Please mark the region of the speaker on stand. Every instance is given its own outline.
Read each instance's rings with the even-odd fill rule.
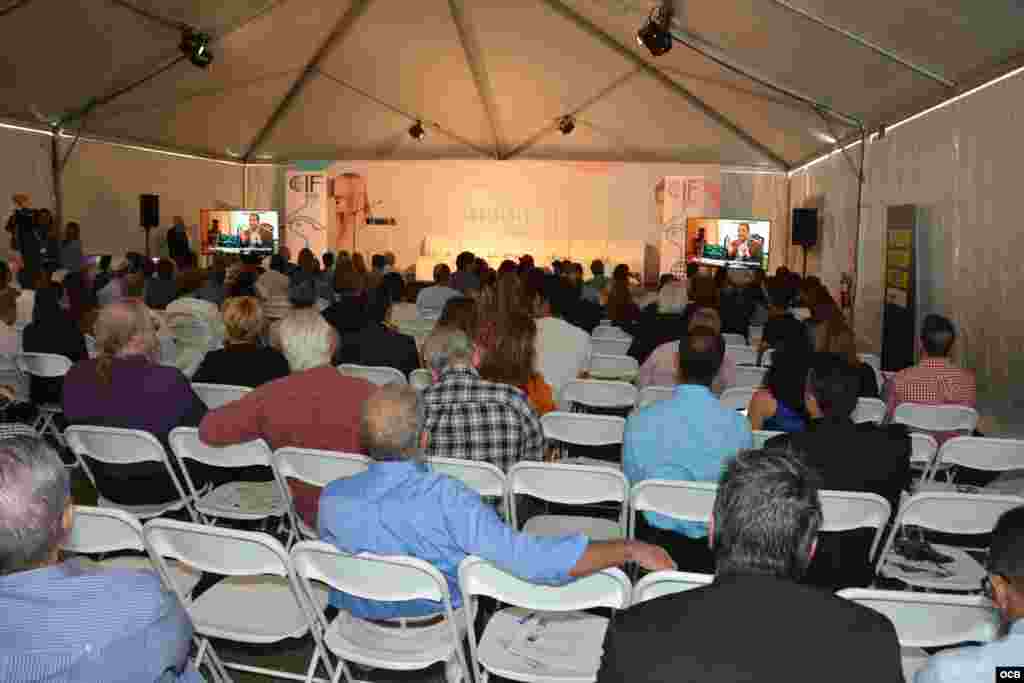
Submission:
[[[816,245],[818,233],[818,210],[814,208],[794,208],[792,222],[792,244],[803,246],[803,276],[806,277],[807,267],[807,249]]]
[[[141,194],[139,197],[140,213],[140,225],[144,229],[146,237],[146,242],[145,255],[148,260],[150,257],[150,231],[154,228],[158,227],[160,223],[159,204],[159,195],[151,194]]]

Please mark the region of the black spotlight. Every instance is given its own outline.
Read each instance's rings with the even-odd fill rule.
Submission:
[[[182,38],[179,48],[184,55],[196,66],[202,68],[206,68],[212,63],[214,56],[209,47],[211,39],[209,35],[188,28],[183,31]]]
[[[414,139],[418,141],[422,141],[426,136],[426,131],[422,125],[421,121],[417,120],[410,128],[408,132],[410,136]]]
[[[570,115],[567,115],[560,118],[557,124],[559,129],[563,135],[569,135],[574,131],[576,124],[574,117]]]
[[[671,50],[673,39],[668,29],[671,19],[671,12],[670,5],[664,4],[653,11],[642,27],[638,30],[636,35],[638,44],[647,48],[655,58],[665,54]]]

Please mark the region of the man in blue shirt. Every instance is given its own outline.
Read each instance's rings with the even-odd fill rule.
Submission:
[[[537,583],[560,584],[632,560],[650,570],[675,568],[664,549],[636,541],[589,542],[586,536],[537,537],[518,532],[500,520],[494,509],[460,481],[431,471],[420,455],[427,442],[417,392],[409,387],[390,383],[371,395],[364,405],[362,420],[362,441],[373,461],[365,472],[330,483],[321,496],[318,515],[320,538],[350,553],[368,552],[383,555],[408,555],[424,560],[438,568],[447,580],[454,609],[462,605],[457,578],[458,564],[467,556],[476,555],[525,580]],[[375,622],[407,617],[429,617],[443,611],[440,603],[425,600],[394,602],[371,601],[335,591],[330,595],[330,603],[359,618]],[[418,622],[426,626],[436,623],[435,618]]]
[[[995,676],[995,667],[1019,667],[1024,664],[1024,563],[1024,507],[1018,507],[1003,514],[993,530],[988,559],[988,574],[983,584],[985,592],[999,612],[1005,629],[1005,636],[985,645],[959,648],[938,653],[928,659],[927,665],[915,675],[914,683],[961,683],[988,682],[1000,679]]]
[[[630,483],[653,479],[716,482],[720,476],[724,462],[741,450],[753,448],[752,434],[748,421],[736,411],[724,407],[709,389],[722,364],[725,349],[722,337],[708,327],[695,327],[679,343],[679,383],[672,398],[655,403],[630,416],[625,429],[623,452],[623,470]],[[666,546],[679,566],[690,571],[713,572],[713,559],[707,545],[707,528],[703,523],[682,522],[656,513],[644,512],[638,519],[637,536]]]
[[[57,454],[41,439],[21,436],[0,442],[0,615],[0,680],[10,683],[45,681],[68,683],[202,683],[203,679],[187,661],[193,628],[177,597],[163,589],[154,571],[85,569],[77,560],[59,562],[60,544],[71,529],[73,510],[67,473]]]

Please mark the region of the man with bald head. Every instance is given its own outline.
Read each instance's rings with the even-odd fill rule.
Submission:
[[[631,483],[652,479],[661,479],[714,482],[718,480],[724,461],[753,445],[751,429],[745,417],[721,404],[710,389],[722,365],[725,350],[722,336],[709,327],[696,326],[679,342],[678,379],[672,398],[657,402],[632,414],[626,424],[623,449],[623,471]],[[707,546],[707,527],[701,523],[680,522],[656,513],[646,512],[637,517],[637,536],[667,546],[682,569],[688,571],[713,572],[713,558]]]
[[[494,509],[460,481],[432,471],[423,454],[429,440],[418,393],[410,387],[394,383],[380,388],[365,401],[361,421],[362,439],[372,461],[365,472],[334,481],[324,490],[319,503],[319,531],[321,539],[351,554],[366,552],[382,555],[408,555],[431,563],[446,577],[454,609],[463,606],[457,575],[458,564],[467,556],[476,555],[521,578],[534,583],[559,584],[632,560],[649,570],[674,568],[671,560],[662,548],[635,541],[592,541],[580,534],[544,538],[517,532],[500,519]],[[378,602],[335,591],[331,592],[330,603],[343,610],[333,628],[346,629],[346,623],[356,618],[382,629],[393,629],[395,618],[411,618],[405,626],[420,629],[428,641],[430,629],[444,629],[442,604],[426,600]]]

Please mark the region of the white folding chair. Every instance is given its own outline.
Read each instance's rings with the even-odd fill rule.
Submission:
[[[510,653],[517,635],[521,634],[523,624],[529,621],[531,613],[541,612],[536,622],[540,626],[547,620],[554,627],[582,620],[599,620],[604,618],[578,613],[582,610],[603,607],[621,610],[630,604],[632,586],[624,573],[617,568],[607,569],[561,586],[533,584],[513,576],[477,556],[464,558],[459,567],[459,584],[465,604],[473,608],[467,613],[475,614],[477,596],[486,596],[514,606],[500,611],[490,618],[478,643],[473,628],[468,633],[473,670],[477,683],[487,683],[490,674],[513,680],[535,682],[545,681],[572,683],[595,680],[600,661],[601,643],[592,638],[585,642],[575,639],[570,646],[577,662],[575,670],[551,667],[533,658]],[[595,635],[601,636],[600,623],[589,622],[599,627]]]
[[[733,387],[725,390],[720,397],[720,401],[724,407],[745,413],[757,388],[753,387]]]
[[[15,357],[15,362],[18,370],[28,377],[51,378],[64,377],[72,366],[72,362],[66,357],[58,354],[42,353],[18,353]],[[62,414],[63,410],[61,404],[43,404],[38,406],[39,415],[34,426],[40,434],[48,434],[54,437],[60,445],[66,445],[64,437],[54,422],[55,416]]]
[[[640,390],[637,403],[637,408],[644,408],[658,401],[670,399],[674,395],[675,387],[659,386],[649,386]]]
[[[748,344],[747,339],[743,335],[732,333],[723,333],[722,336],[724,341],[727,346],[747,346]]]
[[[214,410],[234,401],[238,400],[253,390],[249,387],[208,383],[198,383],[192,382],[193,389],[209,410]]]
[[[566,384],[562,390],[561,396],[562,400],[570,404],[579,404],[585,408],[618,408],[631,407],[636,404],[639,393],[635,386],[627,382],[604,380],[572,380]]]
[[[545,438],[549,443],[554,441],[557,448],[562,444],[599,447],[623,443],[625,423],[624,417],[555,411],[542,416],[541,423]]]
[[[428,370],[419,368],[414,370],[410,373],[408,381],[411,386],[418,391],[422,391],[428,387],[433,383],[432,373]]]
[[[592,339],[625,339],[632,340],[632,336],[620,328],[609,323],[602,323],[597,326],[592,333]]]
[[[663,570],[649,573],[633,586],[631,605],[636,605],[663,596],[682,592],[710,584],[714,579],[714,574],[684,572],[673,570]]]
[[[66,428],[64,434],[69,447],[75,455],[97,493],[97,503],[99,507],[121,509],[142,519],[159,516],[168,512],[186,509],[191,516],[193,512],[190,500],[174,472],[165,449],[154,436],[145,431],[85,425],[74,425]],[[91,458],[109,465],[124,465],[148,462],[162,463],[178,494],[178,498],[164,503],[136,505],[121,505],[107,499],[97,485],[87,458]],[[200,493],[205,493],[209,487],[204,487]]]
[[[286,499],[287,509],[291,523],[291,530],[288,540],[289,545],[299,536],[313,539],[318,538],[317,531],[307,525],[295,509],[294,500],[288,484],[289,478],[322,488],[335,480],[353,475],[366,470],[370,460],[365,455],[301,448],[288,447],[277,450],[270,459],[276,480]]]
[[[991,472],[1003,472],[1024,469],[1024,440],[983,437],[962,436],[953,438],[943,443],[939,449],[935,464],[928,473],[928,478],[920,484],[918,491],[935,490],[955,490],[955,470],[949,469],[956,466]],[[948,469],[950,474],[946,483],[935,481],[936,472],[940,467]]]
[[[752,432],[753,438],[753,449],[763,449],[767,441],[774,437],[786,433],[781,431],[763,430],[755,430]]]
[[[19,400],[26,401],[30,400],[29,389],[29,380],[19,368],[17,361],[17,353],[0,353],[0,384],[14,387],[16,396]]]
[[[920,482],[926,482],[929,476],[935,476],[930,472],[936,464],[936,459],[938,451],[938,444],[935,438],[930,435],[919,432],[913,432],[909,434],[911,441],[911,452],[910,465],[912,469],[919,470],[921,475]]]
[[[466,683],[470,681],[461,646],[462,634],[468,621],[461,612],[453,610],[447,581],[437,568],[422,560],[401,556],[350,555],[329,544],[317,541],[302,541],[291,549],[291,563],[305,596],[312,595],[322,585],[368,600],[385,601],[429,600],[441,603],[445,619],[440,624],[413,629],[398,619],[395,628],[387,628],[368,623],[342,610],[330,624],[313,598],[307,597],[309,626],[317,645],[314,660],[321,657],[329,671],[333,669],[332,682],[337,682],[344,672],[347,681],[352,681],[346,662],[391,670],[422,670],[437,662],[446,662],[449,667],[461,669]],[[337,669],[333,668],[327,656],[328,650],[338,658]]]
[[[491,463],[458,458],[433,457],[428,460],[431,468],[436,472],[445,474],[461,481],[483,497],[498,499],[502,516],[507,519],[508,515],[507,500],[507,477],[501,469]]]
[[[768,347],[763,353],[761,359],[760,365],[763,367],[770,368],[772,364],[773,360],[774,353],[774,349]]]
[[[762,386],[767,372],[767,368],[754,366],[736,366],[736,380],[732,388],[745,388],[750,387],[757,388]]]
[[[886,404],[881,400],[873,398],[862,397],[858,399],[857,404],[851,416],[852,421],[856,423],[872,422],[876,424],[881,424],[884,420],[886,413]]]
[[[865,492],[826,490],[821,490],[819,494],[823,513],[823,522],[820,530],[826,532],[839,532],[864,528],[874,528],[876,532],[868,551],[867,562],[870,564],[874,558],[884,530],[890,518],[891,507],[888,501],[877,494]]]
[[[285,497],[276,481],[254,482],[228,482],[200,496],[188,471],[186,460],[191,460],[212,466],[226,468],[238,468],[254,466],[266,466],[269,474],[271,452],[269,446],[261,440],[220,448],[208,446],[200,440],[198,430],[190,427],[179,427],[170,432],[169,441],[172,452],[179,462],[182,475],[199,521],[215,524],[219,518],[238,520],[255,520],[287,516],[287,505]]]
[[[342,374],[363,379],[378,386],[381,386],[392,383],[407,384],[407,380],[404,374],[395,368],[388,367],[366,366],[351,364],[340,364],[338,369]]]
[[[92,561],[92,565],[102,569],[124,569],[157,571],[146,553],[143,537],[143,528],[138,519],[129,513],[117,509],[75,505],[74,510],[72,528],[61,549],[67,552],[86,555],[97,555],[125,551],[135,551],[141,555],[124,555]],[[175,562],[168,565],[168,571],[176,586],[186,595],[190,594],[201,578],[201,573],[190,567]]]
[[[975,430],[979,417],[977,411],[969,407],[956,405],[929,405],[909,403],[902,403],[897,406],[893,415],[892,422],[898,424],[905,424],[910,428],[930,432],[951,432],[958,431],[969,434]]]
[[[757,361],[757,353],[752,347],[745,345],[727,345],[725,351],[725,355],[729,357],[737,366],[742,365],[756,365]]]
[[[636,359],[623,355],[610,355],[595,352],[590,358],[589,373],[593,378],[604,379],[619,379],[630,381],[636,378],[639,373],[639,364]]]
[[[625,356],[632,343],[632,339],[613,337],[604,337],[602,338],[592,338],[591,341],[592,354],[598,354],[616,356]]]
[[[717,492],[717,483],[652,479],[635,483],[630,492],[630,514],[628,536],[631,540],[636,538],[636,517],[639,512],[650,512],[661,514],[679,521],[701,523],[706,524],[710,521]]]
[[[925,492],[911,496],[903,502],[876,563],[876,574],[902,581],[911,586],[935,590],[978,591],[986,572],[982,565],[963,549],[948,545],[933,544],[935,550],[954,559],[950,563],[927,566],[905,560],[892,552],[895,539],[903,526],[917,526],[927,530],[952,534],[981,534],[991,532],[1000,515],[1009,510],[1024,504],[1024,497],[994,494],[968,494],[953,492]]]
[[[900,644],[905,681],[913,681],[915,673],[926,665],[928,656],[922,648],[947,646],[965,642],[989,642],[998,636],[1000,624],[999,616],[991,602],[983,596],[968,595],[935,594],[919,592],[850,588],[839,591],[837,595],[872,609],[886,616],[894,626]]]
[[[859,353],[858,357],[860,361],[870,366],[873,370],[876,376],[877,385],[880,393],[883,391],[884,385],[884,376],[882,375],[881,358],[877,354],[867,353]]]
[[[287,552],[277,540],[267,534],[158,518],[149,521],[143,528],[146,548],[166,587],[176,592],[193,624],[197,644],[196,667],[209,655],[211,668],[230,680],[223,668],[309,682],[319,660],[319,652],[314,652],[306,675],[236,663],[222,662],[209,641],[214,638],[265,646],[289,638],[300,638],[310,630],[307,608],[323,610],[326,605],[326,591],[318,591],[308,596],[299,585],[292,570]],[[171,579],[166,558],[170,558],[201,571],[226,576],[194,598],[181,592]]]
[[[543,536],[555,536],[582,532],[592,540],[609,540],[625,538],[628,519],[629,500],[628,483],[620,470],[613,466],[534,462],[519,462],[508,471],[508,486],[511,523],[514,528],[519,528],[515,495],[529,495],[545,501],[570,505],[584,505],[610,501],[620,504],[619,521],[614,521],[602,518],[570,515],[540,515],[532,517],[523,527],[523,532]]]
[[[96,345],[96,340],[94,336],[90,335],[84,335],[84,337],[87,353],[90,358],[95,358],[97,354]]]

